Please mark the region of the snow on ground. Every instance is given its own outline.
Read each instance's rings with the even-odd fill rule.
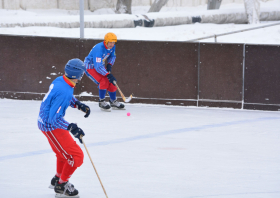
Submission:
[[[197,38],[239,30],[260,26],[270,23],[276,23],[277,21],[272,22],[263,22],[257,25],[237,24],[192,24],[173,26],[147,28],[143,27],[131,28],[85,28],[85,38],[98,39],[102,39],[107,32],[115,32],[120,40],[138,40],[161,41],[185,41]],[[5,23],[25,20],[30,22],[39,20],[46,21],[60,20],[71,21],[79,19],[79,11],[75,10],[68,11],[66,10],[58,10],[54,9],[50,10],[2,10],[0,12],[0,23],[6,22]],[[280,44],[280,25],[276,26],[229,35],[218,37],[218,42],[230,43],[275,44]],[[80,32],[79,28],[66,28],[44,27],[16,27],[14,28],[0,28],[0,34],[23,35],[31,35],[44,36],[59,37],[80,38]],[[182,12],[187,12],[196,17],[196,14],[207,13],[207,5],[202,6],[192,7],[164,7],[160,13],[161,14],[171,15],[179,11]],[[113,9],[104,9],[106,8],[95,11],[96,12],[85,11],[85,20],[89,17],[109,18],[116,17],[123,19],[134,16],[122,15],[115,15]],[[261,2],[261,11],[266,11],[273,10],[280,8],[280,0],[272,0],[274,1]],[[244,10],[245,11],[244,4],[230,3],[232,4],[221,5],[220,12],[232,12],[236,10]],[[132,7],[133,14],[145,14],[149,8],[148,6],[140,6],[136,7]],[[201,42],[214,42],[214,38],[201,40]]]
[[[116,111],[108,112],[100,111],[96,102],[86,102],[90,107],[92,112],[89,118],[84,118],[82,112],[69,107],[65,118],[70,122],[76,122],[86,133],[84,140],[103,184],[109,197],[120,198],[128,197],[139,198],[215,198],[280,198],[280,192],[280,132],[279,112],[205,108],[134,104],[126,104],[126,111]],[[46,138],[37,127],[37,118],[41,101],[27,101],[0,99],[0,124],[1,128],[0,151],[0,183],[1,197],[18,198],[54,198],[54,193],[48,186],[52,177],[55,173],[55,155],[51,150]],[[104,193],[84,148],[85,157],[84,164],[76,171],[70,180],[80,192],[80,198],[105,197]],[[131,113],[130,117],[126,116],[127,111]]]
[[[109,32],[113,32],[117,35],[119,40],[135,40],[158,41],[185,41],[202,37],[228,32],[245,29],[258,26],[259,25],[248,25],[224,24],[220,25],[214,24],[197,24],[162,27],[148,28],[141,27],[133,28],[123,28],[109,29],[105,28],[85,29],[85,38],[94,39],[103,39],[105,34]],[[280,25],[272,27],[263,28],[256,30],[223,36],[217,38],[218,42],[230,43],[273,44],[280,44]],[[37,27],[29,27],[23,28],[18,27],[14,28],[0,28],[0,34],[21,35],[32,35],[52,37],[60,37],[79,38],[80,34],[80,30],[77,28],[71,28]],[[214,38],[201,40],[201,42],[214,42]]]

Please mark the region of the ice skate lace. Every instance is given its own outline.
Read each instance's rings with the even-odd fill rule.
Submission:
[[[113,100],[113,104],[118,107],[120,106],[120,104],[116,99],[114,102]]]
[[[69,182],[64,186],[65,190],[64,188],[64,193],[63,193],[64,195],[67,189],[70,193],[74,192],[75,188],[74,189],[74,185],[73,185]]]
[[[101,106],[105,106],[103,107],[107,106],[107,103],[105,101],[101,101]]]

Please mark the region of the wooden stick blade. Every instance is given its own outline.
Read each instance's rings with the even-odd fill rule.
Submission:
[[[132,94],[127,98],[125,100],[126,103],[130,102],[133,96]]]

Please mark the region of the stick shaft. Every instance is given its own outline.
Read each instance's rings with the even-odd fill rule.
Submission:
[[[104,187],[98,174],[93,162],[88,151],[84,141],[82,137],[81,138],[87,153],[89,157],[94,169],[99,180],[105,194],[107,198],[108,198],[107,194]]]
[[[126,101],[126,99],[122,92],[118,86],[116,82],[114,82],[116,87],[117,87],[118,90],[124,102]]]

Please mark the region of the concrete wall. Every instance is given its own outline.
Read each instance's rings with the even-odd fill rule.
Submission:
[[[57,9],[58,5],[58,4],[57,0],[43,0],[45,1],[39,0],[21,0],[20,3],[20,7],[25,10],[26,9]]]
[[[0,9],[54,9],[79,10],[79,0],[0,0]],[[115,8],[116,4],[117,4],[117,0],[84,0],[85,11],[89,9],[93,11],[97,9],[106,8]],[[207,0],[169,0],[166,7],[175,7],[194,6],[205,5],[207,2]],[[151,6],[154,0],[132,0],[132,6]],[[239,3],[243,3],[243,0],[223,0],[221,4],[234,3],[232,2]]]
[[[58,9],[75,10],[79,10],[79,0],[1,0],[1,6],[0,8],[5,9],[52,9]],[[89,8],[89,2],[91,0],[84,0],[84,6],[85,10],[88,10]]]
[[[58,7],[59,9],[74,10],[79,10],[79,0],[57,0],[58,2]],[[84,0],[84,9],[87,10],[88,10],[88,0]]]
[[[6,9],[20,9],[20,0],[2,0],[2,6]]]
[[[193,6],[193,7],[207,4],[208,0],[169,0],[167,4],[163,7],[182,7]],[[117,0],[88,0],[89,2],[89,4],[90,10],[95,11],[93,10],[104,8],[115,8],[117,3]],[[155,0],[132,0],[132,6],[151,6],[154,1]],[[222,6],[223,4],[234,3],[244,3],[244,0],[222,0]]]
[[[116,2],[118,1],[112,0],[88,0],[89,9],[92,11],[103,8],[115,8],[116,6]]]
[[[152,2],[152,0],[132,0],[132,6],[150,6]]]

